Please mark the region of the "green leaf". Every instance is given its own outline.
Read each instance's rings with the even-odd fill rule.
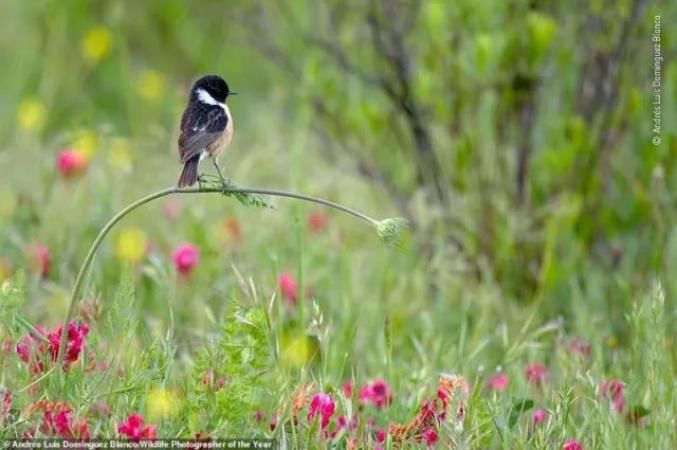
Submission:
[[[627,415],[632,420],[636,421],[650,414],[650,410],[642,405],[633,405],[629,407]]]
[[[533,408],[535,402],[531,399],[518,399],[514,401],[511,410],[508,423],[510,427],[514,426],[523,413]]]
[[[233,192],[234,189],[238,189],[241,187],[230,180],[222,184],[222,194],[225,196],[230,197],[235,199],[243,205],[248,207],[265,208],[275,209],[273,205],[264,200],[264,198],[258,195],[244,192]]]

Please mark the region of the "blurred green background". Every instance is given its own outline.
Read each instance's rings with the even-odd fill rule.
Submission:
[[[665,29],[674,17],[674,4],[642,1],[592,2],[571,10],[572,3],[403,1],[389,2],[288,2],[70,1],[2,2],[0,45],[3,59],[0,134],[3,195],[40,210],[40,214],[18,208],[22,220],[3,220],[3,250],[12,254],[19,240],[53,228],[56,219],[37,219],[51,209],[77,228],[58,236],[74,249],[62,262],[74,263],[89,239],[77,231],[97,225],[121,200],[172,183],[179,169],[175,147],[178,120],[191,82],[203,73],[220,73],[242,96],[231,100],[238,137],[222,163],[240,184],[291,187],[328,196],[382,215],[400,214],[412,221],[418,254],[428,262],[426,283],[435,297],[454,276],[497,283],[511,299],[523,302],[546,296],[548,308],[566,311],[575,279],[590,272],[615,273],[635,288],[662,268],[674,252],[675,130],[675,44]],[[57,152],[68,147],[93,158],[92,176],[76,186],[60,186],[53,166]],[[661,145],[652,144],[653,33],[656,14],[662,16]],[[257,236],[271,231],[256,222],[258,215],[247,216],[246,230]],[[603,276],[602,301],[613,301],[611,276]],[[200,208],[185,214],[200,216]]]
[[[31,244],[37,241],[49,248],[53,264],[46,278],[29,277],[26,311],[33,321],[60,321],[78,268],[97,230],[118,210],[139,196],[175,184],[180,168],[176,146],[178,123],[192,80],[205,73],[220,73],[240,95],[229,100],[235,123],[235,139],[220,162],[239,185],[283,188],[328,198],[381,217],[404,216],[411,222],[411,240],[399,253],[384,249],[371,231],[349,219],[329,212],[329,228],[322,234],[309,233],[305,217],[316,208],[280,200],[276,211],[247,210],[230,200],[209,196],[158,202],[124,220],[97,256],[87,295],[105,305],[117,289],[122,269],[132,263],[142,328],[161,336],[170,325],[180,340],[179,355],[189,361],[191,350],[215,329],[230,297],[251,281],[265,300],[274,293],[279,272],[293,272],[303,292],[310,287],[332,329],[331,344],[322,340],[325,373],[350,374],[350,367],[372,373],[383,368],[383,325],[386,315],[392,327],[396,361],[403,371],[427,349],[420,379],[451,365],[460,370],[491,368],[530,355],[547,356],[550,351],[527,346],[505,356],[523,326],[556,322],[560,334],[585,336],[598,349],[630,349],[636,336],[628,325],[628,314],[656,281],[666,292],[665,320],[674,320],[677,258],[676,195],[677,189],[677,46],[670,26],[677,18],[677,4],[668,1],[404,0],[239,1],[119,0],[2,0],[0,8],[0,254],[5,276],[31,267]],[[174,277],[170,251],[184,240],[201,248],[200,266],[188,284]],[[56,168],[57,153],[69,148],[87,157],[87,173],[75,179],[63,179]],[[661,131],[654,133],[655,32],[660,28]],[[312,329],[308,314],[283,318],[285,329]],[[148,251],[131,258],[123,248],[141,243]],[[667,338],[662,352],[674,363],[674,342]],[[617,353],[599,357],[599,367],[609,368]],[[632,368],[640,354],[619,357]],[[237,223],[242,237],[233,237],[232,223]]]

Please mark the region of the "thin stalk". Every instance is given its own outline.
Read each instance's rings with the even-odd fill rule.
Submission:
[[[369,216],[347,207],[327,200],[311,196],[273,189],[255,188],[202,187],[198,188],[182,189],[172,187],[148,195],[137,200],[126,207],[110,219],[100,231],[90,248],[77,276],[72,292],[69,306],[64,320],[56,366],[62,366],[66,349],[68,334],[68,327],[80,294],[87,273],[92,263],[97,250],[101,243],[113,227],[125,216],[140,206],[162,197],[173,194],[186,194],[215,193],[226,194],[233,193],[254,194],[293,198],[320,204],[352,215],[369,223],[376,227],[379,222]]]
[[[368,222],[373,225],[377,225],[378,221],[365,214],[359,212],[353,209],[334,202],[329,201],[324,199],[303,194],[300,194],[272,189],[255,189],[227,189],[223,192],[231,192],[235,193],[238,192],[283,197],[299,199],[319,204],[338,210],[342,211]]]

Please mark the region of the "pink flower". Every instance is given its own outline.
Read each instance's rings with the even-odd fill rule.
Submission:
[[[327,226],[329,222],[329,219],[327,215],[318,211],[312,211],[307,215],[307,220],[308,228],[313,232],[317,233],[323,231]]]
[[[342,391],[344,395],[348,398],[352,397],[353,388],[352,383],[351,381],[346,381],[342,386]]]
[[[298,297],[297,290],[297,284],[293,276],[286,272],[284,272],[279,275],[278,280],[278,286],[280,290],[282,295],[289,303],[294,304],[296,303]]]
[[[532,417],[532,419],[535,424],[539,424],[547,420],[549,416],[547,412],[548,411],[546,411],[542,409],[537,409],[533,412]]]
[[[179,199],[174,197],[170,197],[170,198],[166,200],[163,206],[163,212],[166,218],[170,220],[175,220],[180,215],[182,208],[182,204]]]
[[[548,376],[549,372],[547,368],[542,365],[537,363],[533,363],[528,365],[525,369],[525,377],[529,383],[537,385],[541,385],[545,381]]]
[[[380,379],[361,387],[359,394],[359,399],[361,403],[366,404],[372,403],[379,409],[390,404],[392,397],[392,391],[385,381]]]
[[[562,450],[583,450],[583,448],[581,444],[576,440],[572,439],[565,442],[566,443],[562,446]]]
[[[105,401],[101,400],[92,408],[92,412],[96,415],[100,417],[110,417],[111,415],[111,411],[107,404],[106,405]]]
[[[621,413],[624,409],[625,402],[624,399],[624,383],[619,380],[608,380],[600,383],[600,395],[604,398],[610,399],[616,412]]]
[[[321,417],[321,428],[325,429],[329,423],[330,420],[335,411],[335,404],[330,395],[320,392],[314,396],[309,407],[307,419],[310,423],[318,413]]]
[[[127,417],[126,421],[118,425],[117,429],[119,433],[126,436],[132,441],[137,442],[143,439],[156,439],[156,425],[146,425],[143,417],[137,413],[132,413]]]
[[[63,178],[66,179],[72,178],[85,172],[87,168],[87,160],[81,153],[67,149],[58,154],[56,163],[58,171]]]
[[[428,447],[432,447],[436,443],[438,439],[438,435],[434,428],[428,428],[421,433],[421,437]]]
[[[33,268],[42,278],[46,278],[49,273],[51,265],[51,257],[48,248],[43,244],[39,242],[34,242],[29,247],[29,259]]]
[[[173,262],[178,273],[183,276],[188,276],[199,262],[199,251],[195,245],[188,243],[183,243],[176,248],[173,254]]]
[[[337,430],[345,429],[349,431],[352,431],[356,429],[358,425],[358,417],[354,415],[350,421],[343,415],[337,418]]]
[[[574,354],[578,354],[584,357],[589,357],[591,352],[591,348],[590,344],[584,341],[577,337],[575,337],[570,344],[570,349]]]
[[[491,391],[496,392],[501,392],[505,391],[509,383],[509,379],[507,375],[502,373],[499,373],[489,378],[487,382],[487,386]]]

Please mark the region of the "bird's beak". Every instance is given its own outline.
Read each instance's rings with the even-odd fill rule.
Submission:
[[[239,93],[234,91],[229,91],[229,95],[236,95]]]

